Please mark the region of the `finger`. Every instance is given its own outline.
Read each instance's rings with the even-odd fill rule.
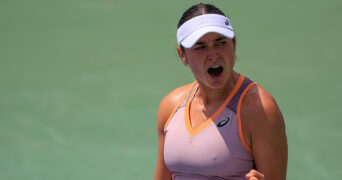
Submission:
[[[253,175],[255,170],[253,169],[249,171],[246,175],[250,175],[249,176]]]
[[[263,180],[264,179],[264,175],[261,173],[255,170],[251,170],[250,172],[245,175],[246,179],[250,180],[250,179],[254,177],[255,178],[257,178],[257,180]]]
[[[264,179],[260,179],[254,176],[250,175],[249,176],[245,176],[247,180],[262,180]]]
[[[254,176],[258,178],[259,180],[263,180],[264,179],[264,175],[261,173],[257,171],[255,171]]]
[[[256,175],[258,172],[255,170],[253,169],[249,171],[246,175],[247,176],[251,177]]]
[[[259,179],[255,177],[252,177],[247,180],[259,180]]]

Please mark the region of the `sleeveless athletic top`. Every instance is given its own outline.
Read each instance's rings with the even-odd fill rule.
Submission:
[[[245,176],[250,170],[254,168],[254,162],[250,147],[245,142],[242,134],[240,114],[240,107],[245,94],[255,83],[242,75],[240,75],[239,79],[229,95],[222,105],[213,116],[206,121],[197,128],[193,130],[189,117],[190,104],[192,99],[198,88],[198,85],[195,81],[192,86],[184,96],[179,104],[175,109],[166,123],[164,129],[165,133],[164,156],[165,163],[171,172],[174,180],[245,180]]]

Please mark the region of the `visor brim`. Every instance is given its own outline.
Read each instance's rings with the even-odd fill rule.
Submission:
[[[179,43],[185,48],[189,48],[193,47],[196,42],[202,37],[207,34],[212,32],[220,34],[230,39],[234,38],[234,31],[227,28],[225,28],[217,26],[205,26],[198,29],[192,33],[181,42]]]

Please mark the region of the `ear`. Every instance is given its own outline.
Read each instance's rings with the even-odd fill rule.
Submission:
[[[180,58],[184,65],[188,65],[188,62],[186,58],[185,53],[180,46],[177,46],[177,51]]]
[[[233,41],[234,53],[234,57],[235,55],[234,59],[233,64],[234,62],[233,66],[234,66],[237,58],[236,57],[236,38],[235,37],[231,40]]]
[[[232,40],[233,42],[234,50],[236,50],[236,40],[235,36]]]

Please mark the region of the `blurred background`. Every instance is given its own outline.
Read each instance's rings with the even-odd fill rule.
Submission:
[[[153,179],[157,149],[156,114],[160,100],[173,89],[194,80],[189,69],[181,64],[176,51],[176,25],[183,12],[191,6],[200,2],[177,0],[172,1],[76,0],[45,1],[41,0],[0,0],[0,180],[43,180],[140,179]],[[236,70],[262,85],[266,89],[275,97],[284,115],[289,146],[288,179],[336,179],[342,176],[340,168],[342,143],[341,96],[342,87],[341,83],[342,1],[338,0],[323,1],[319,0],[255,1],[212,0],[201,2],[215,4],[230,17],[237,36],[237,57]]]

